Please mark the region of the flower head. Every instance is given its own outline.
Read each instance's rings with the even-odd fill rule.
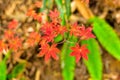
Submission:
[[[80,34],[80,25],[79,27],[77,23],[74,23],[71,27],[70,31],[70,35],[79,36]]]
[[[41,38],[41,35],[40,34],[36,32],[32,32],[32,34],[31,32],[28,38],[27,43],[31,46],[35,45],[34,44],[39,42]]]
[[[57,47],[56,48],[57,44],[52,44],[51,46],[48,44],[44,44],[40,46],[42,47],[40,48],[41,50],[39,54],[39,56],[44,56],[45,54],[45,61],[48,61],[50,58],[51,57],[56,60],[58,59],[58,56],[55,54],[60,52],[58,48]]]
[[[81,57],[86,59],[87,60],[88,60],[87,53],[88,55],[89,51],[86,46],[87,45],[82,45],[80,48],[79,44],[76,44],[75,46],[71,48],[73,50],[71,54],[69,55],[77,57],[76,58],[76,62],[78,62],[81,58]]]
[[[2,51],[7,49],[8,45],[7,47],[7,43],[6,45],[1,39],[0,41],[0,52],[2,52]]]
[[[20,38],[16,37],[12,39],[9,41],[9,48],[15,51],[16,51],[22,47],[22,40]]]
[[[16,20],[11,20],[13,21],[9,22],[8,27],[10,29],[15,29],[17,27],[18,23]]]
[[[92,28],[90,27],[89,26],[86,30],[84,25],[83,27],[82,25],[80,34],[82,41],[83,39],[86,40],[90,38],[95,38],[95,37],[92,32]]]

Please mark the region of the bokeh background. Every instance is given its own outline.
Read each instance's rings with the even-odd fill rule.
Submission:
[[[37,53],[36,46],[35,48],[31,48],[27,50],[24,52],[21,51],[19,54],[12,54],[12,55],[8,60],[6,64],[7,64],[7,72],[8,74],[19,61],[16,58],[16,57],[27,61],[27,65],[23,73],[13,80],[63,80],[61,73],[60,60],[56,61],[52,60],[49,61],[49,63],[45,63],[43,58],[39,58],[36,56],[38,52]],[[14,19],[16,19],[19,23],[19,27],[18,31],[20,34],[20,35],[24,34],[28,34],[29,31],[34,31],[34,29],[36,26],[36,22],[31,18],[26,15],[27,12],[30,7],[34,6],[33,4],[37,1],[42,1],[40,0],[0,0],[0,38],[3,32],[8,24],[8,22]],[[111,26],[119,37],[120,39],[120,0],[90,0],[88,5],[87,3],[87,5],[94,15],[98,16],[106,20]],[[111,55],[102,47],[100,43],[99,42],[101,54],[103,67],[103,79],[101,80],[120,80],[120,61],[116,59]],[[85,65],[81,59],[76,65],[75,72],[75,76],[74,80],[92,80]],[[70,22],[77,22],[85,24],[87,23],[87,21],[80,12],[77,8],[75,1],[76,0],[71,0],[71,13]],[[52,5],[47,4],[51,10],[51,7],[57,8],[56,4],[55,4],[54,0],[50,0],[54,2],[53,3]],[[3,56],[1,53],[0,55],[0,59],[1,61]],[[22,75],[23,78],[24,76],[24,79],[20,79]],[[0,79],[1,80],[1,77]]]

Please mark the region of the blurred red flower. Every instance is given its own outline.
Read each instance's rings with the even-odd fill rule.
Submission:
[[[10,30],[6,30],[4,33],[4,38],[8,40],[9,40],[13,38],[15,33],[13,32],[15,31]]]
[[[0,52],[2,52],[2,51],[7,49],[7,44],[5,44],[1,39],[0,41]]]
[[[17,27],[18,23],[16,20],[11,20],[13,21],[9,22],[8,27],[8,29],[15,29]]]
[[[82,45],[80,48],[79,44],[76,44],[75,46],[71,48],[73,50],[70,55],[73,56],[77,57],[76,58],[76,62],[78,62],[81,58],[81,57],[87,60],[88,60],[87,53],[88,55],[89,51],[86,46],[87,45]]]
[[[51,57],[56,60],[58,60],[58,56],[55,54],[60,52],[58,48],[57,47],[56,48],[57,44],[52,44],[50,47],[50,45],[46,43],[46,44],[41,45],[40,51],[41,50],[39,54],[39,56],[44,56],[45,54],[45,61],[47,62],[50,58]]]
[[[71,27],[70,31],[70,35],[73,35],[78,37],[80,34],[80,25],[79,27],[77,23],[74,23]]]
[[[84,25],[83,27],[82,25],[80,34],[81,38],[80,39],[84,40],[82,39],[86,40],[90,38],[95,38],[95,37],[92,32],[92,27],[88,27],[86,30]]]
[[[41,35],[40,34],[36,32],[32,32],[31,34],[30,32],[29,38],[28,36],[27,43],[31,46],[35,45],[34,44],[39,42],[41,38]]]
[[[12,39],[9,41],[9,48],[15,51],[16,51],[22,47],[22,40],[20,38],[16,37]]]

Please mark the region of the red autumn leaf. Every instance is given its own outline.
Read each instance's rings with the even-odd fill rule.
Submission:
[[[70,35],[79,36],[80,34],[80,28],[77,23],[74,23],[71,27],[70,31]]]
[[[50,11],[50,14],[49,15],[51,19],[55,19],[58,18],[60,13],[56,10],[58,9],[53,10],[55,11]]]
[[[65,35],[63,34],[67,31],[66,27],[62,26],[58,26],[56,29],[56,33],[58,34]]]
[[[4,35],[5,39],[9,40],[9,39],[13,38],[15,33],[13,32],[15,31],[10,30],[6,30],[4,33]]]
[[[70,55],[73,56],[77,57],[76,58],[76,62],[78,62],[81,58],[81,57],[87,60],[88,60],[87,53],[88,55],[89,51],[86,47],[86,45],[82,45],[80,48],[79,44],[76,44],[75,46],[71,48],[73,50]]]
[[[35,13],[31,16],[35,19],[33,20],[38,20],[36,21],[41,22],[42,20],[42,14],[38,13],[40,14]]]
[[[47,62],[51,57],[56,60],[58,60],[58,56],[55,54],[60,52],[58,48],[57,47],[56,48],[57,44],[52,44],[51,46],[48,44],[45,44],[41,45],[41,49],[40,47],[41,50],[39,54],[39,56],[44,56],[45,54],[45,61]]]
[[[47,22],[48,23],[43,24],[43,26],[41,28],[41,32],[43,32],[43,34],[48,35],[52,33],[53,31],[54,33],[54,30],[52,26],[52,24]]]
[[[45,35],[41,38],[45,40],[48,42],[53,42],[55,37],[56,37],[56,34],[52,33],[53,34]]]
[[[17,27],[18,23],[16,20],[11,20],[13,21],[9,22],[8,27],[10,29],[15,29]]]
[[[0,41],[0,52],[2,52],[2,51],[7,49],[7,44],[5,44],[1,39]]]
[[[89,26],[86,30],[84,25],[83,27],[82,25],[80,34],[82,41],[83,39],[86,40],[90,38],[95,38],[95,37],[92,32],[92,28],[90,27]]]
[[[43,31],[43,37],[42,38],[46,40],[48,42],[50,42],[54,40],[54,39],[57,35],[55,31],[55,28],[53,28],[53,24],[49,23],[46,23],[42,26],[41,31],[42,33]]]
[[[35,45],[34,44],[39,42],[41,38],[41,35],[40,34],[36,32],[32,32],[32,34],[31,32],[28,38],[27,43],[31,46]]]
[[[34,10],[33,9],[29,9],[26,15],[29,16],[34,17],[32,16],[36,14]]]
[[[9,41],[9,48],[15,51],[16,51],[20,48],[22,47],[22,40],[20,38],[16,37],[12,39]]]

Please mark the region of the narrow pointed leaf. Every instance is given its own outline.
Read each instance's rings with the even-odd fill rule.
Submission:
[[[104,20],[97,17],[90,19],[90,22],[94,23],[93,24],[93,30],[96,35],[96,36],[100,42],[103,47],[113,56],[117,59],[120,60],[120,40],[116,33],[115,32],[109,24]]]
[[[65,17],[66,13],[65,15],[65,9],[63,3],[62,5],[62,0],[55,0],[57,6],[59,11],[60,11],[60,16],[62,20],[61,24],[64,25],[66,24]]]
[[[84,62],[92,78],[92,80],[102,80],[102,62],[100,52],[99,46],[96,40],[94,39],[89,39],[91,40],[87,40],[82,42],[83,44],[87,44],[87,46],[90,52],[88,55],[88,60],[86,61],[85,59]]]
[[[0,62],[0,80],[6,80],[7,74],[7,69],[5,61],[4,60]]]
[[[9,79],[14,78],[15,78],[24,71],[25,65],[25,63],[20,63],[16,65],[13,69],[11,73],[11,74],[8,75],[8,77]]]
[[[64,80],[74,80],[74,76],[75,64],[75,58],[70,56],[71,50],[70,48],[75,45],[75,44],[77,40],[75,37],[71,37],[73,38],[69,39],[69,41],[65,42],[62,48],[61,53],[61,61],[62,73]]]
[[[71,13],[71,6],[70,8],[71,4],[70,6],[71,2],[70,4],[71,0],[65,0],[66,13],[68,19],[70,17]]]

